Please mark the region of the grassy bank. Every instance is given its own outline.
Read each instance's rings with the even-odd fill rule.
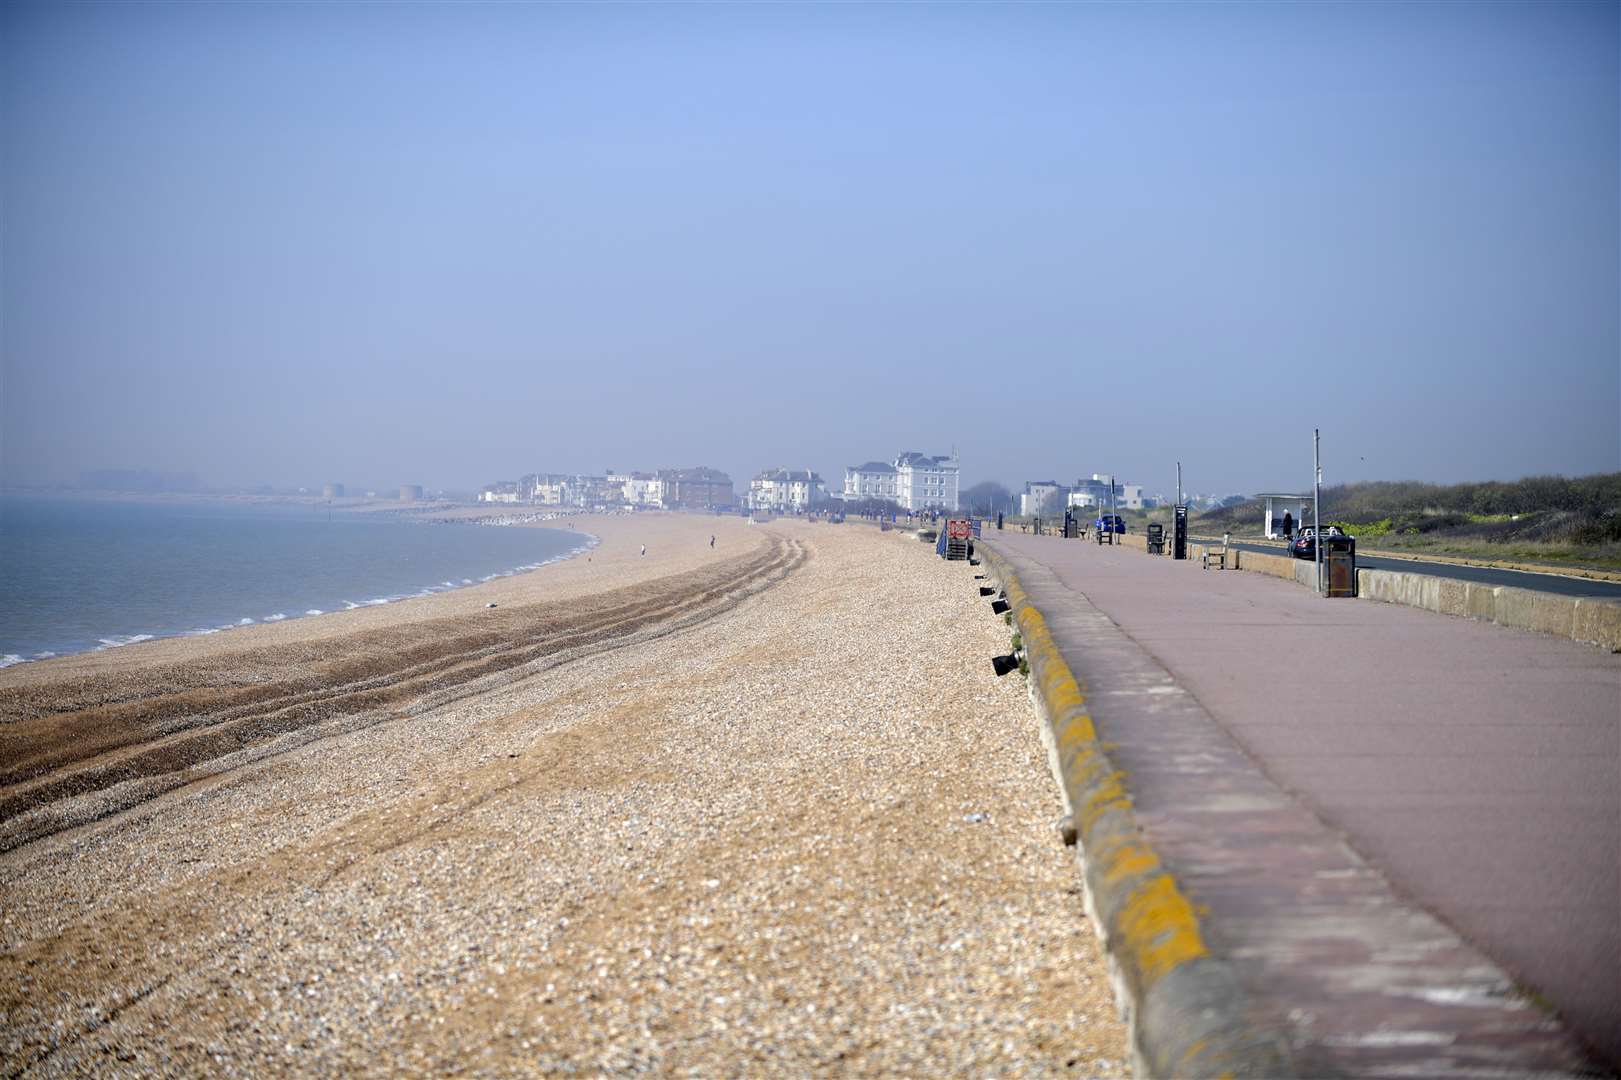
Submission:
[[[1621,472],[1575,478],[1531,477],[1517,481],[1443,485],[1408,482],[1377,482],[1334,486],[1322,491],[1324,519],[1358,537],[1360,549],[1430,554],[1610,570],[1621,569]],[[1196,532],[1251,537],[1262,535],[1264,503],[1251,501],[1193,517],[1191,526]]]

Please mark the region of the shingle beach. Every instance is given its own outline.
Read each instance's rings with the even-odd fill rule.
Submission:
[[[977,594],[974,567],[935,559],[930,544],[863,526],[649,515],[574,519],[602,542],[588,554],[525,575],[399,604],[5,669],[0,690],[0,1073],[34,1075],[604,1074],[1124,1075],[1128,1053],[1099,950],[1085,920],[1079,872],[1053,825],[1061,810],[1022,677],[995,678],[987,658],[1007,649],[1008,630]]]

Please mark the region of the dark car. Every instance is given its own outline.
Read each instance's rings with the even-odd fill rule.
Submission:
[[[1316,527],[1307,526],[1300,529],[1290,546],[1289,551],[1296,559],[1316,559]],[[1325,551],[1339,550],[1346,545],[1350,538],[1339,526],[1329,525],[1324,530]]]
[[[1099,533],[1107,531],[1123,535],[1126,531],[1126,526],[1122,517],[1114,514],[1104,514],[1094,520],[1094,527]]]

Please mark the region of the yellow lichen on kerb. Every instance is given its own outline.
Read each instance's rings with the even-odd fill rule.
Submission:
[[[1075,808],[1075,826],[1087,840],[1098,820],[1111,811],[1133,812],[1132,801],[1124,785],[1122,772],[1113,769],[1097,740],[1094,722],[1084,711],[1085,696],[1047,628],[1045,617],[1031,605],[1011,569],[998,556],[995,561],[1033,668],[1037,668],[1041,693],[1064,767],[1064,783],[1082,796]],[[1136,838],[1090,845],[1089,857],[1100,859],[1103,879],[1112,886],[1128,887],[1131,878],[1148,878],[1132,891],[1117,917],[1119,949],[1126,963],[1139,971],[1144,991],[1182,964],[1208,955],[1193,908],[1147,844]]]
[[[1119,771],[1110,773],[1100,781],[1090,785],[1081,804],[1077,809],[1076,823],[1084,835],[1089,832],[1093,824],[1106,812],[1117,809],[1131,810],[1131,801],[1120,780]]]
[[[1055,743],[1061,755],[1067,759],[1071,753],[1097,753],[1096,747],[1087,745],[1096,742],[1095,732],[1089,715],[1083,714],[1073,717],[1066,723],[1054,725],[1054,735]]]
[[[1123,954],[1140,969],[1144,991],[1180,965],[1209,955],[1190,905],[1168,874],[1160,874],[1139,887],[1121,910],[1119,924]]]
[[[1148,874],[1160,868],[1161,863],[1151,850],[1141,843],[1124,843],[1109,854],[1102,869],[1102,876],[1110,885],[1117,885],[1131,877]]]

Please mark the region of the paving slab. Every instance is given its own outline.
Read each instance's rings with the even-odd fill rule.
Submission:
[[[1368,1075],[1621,1071],[1621,657],[1567,640],[1370,601],[1323,599],[1290,581],[1055,538],[1001,534],[988,543],[1011,562],[1071,667],[1087,683],[1090,711],[1113,761],[1126,774],[1141,826],[1193,901],[1208,911],[1208,932],[1269,1018],[1287,1033],[1301,1072]]]

